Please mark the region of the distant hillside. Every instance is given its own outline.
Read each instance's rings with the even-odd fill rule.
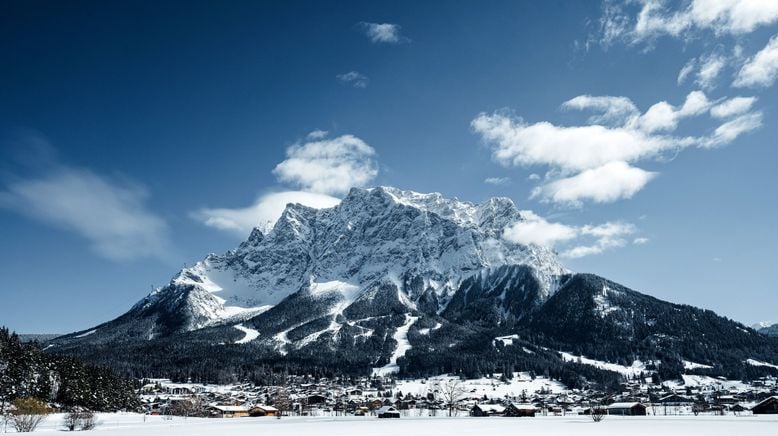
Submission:
[[[60,334],[18,334],[19,340],[22,342],[32,342],[36,341],[42,343],[56,338],[62,335]]]
[[[770,324],[766,323],[761,325],[755,326],[756,330],[761,333],[770,336],[774,336],[778,337],[778,323],[774,323]]]

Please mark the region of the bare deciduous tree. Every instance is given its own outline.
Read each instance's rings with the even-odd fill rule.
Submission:
[[[177,402],[171,406],[171,413],[172,415],[188,417],[191,416],[201,416],[204,414],[202,398],[195,396],[191,397],[191,398]]]
[[[280,419],[282,415],[286,412],[288,412],[291,406],[291,401],[288,390],[285,385],[284,386],[280,386],[276,392],[273,396],[273,406],[279,411],[277,416]]]
[[[444,405],[448,410],[448,415],[451,416],[456,412],[459,405],[464,399],[466,392],[465,386],[459,378],[452,378],[438,384],[438,390],[442,398]]]

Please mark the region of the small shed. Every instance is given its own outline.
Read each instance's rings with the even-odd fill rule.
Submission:
[[[502,415],[505,411],[505,407],[501,405],[495,404],[475,404],[470,411],[471,416],[479,417],[498,416]]]
[[[751,410],[753,414],[778,414],[778,396],[771,396],[762,401],[753,407]]]
[[[378,418],[400,418],[400,412],[395,407],[391,406],[384,406],[377,410],[377,414]]]
[[[279,410],[275,407],[264,405],[258,405],[253,407],[249,411],[249,415],[253,417],[272,416],[279,416]]]
[[[504,416],[509,417],[534,417],[536,413],[536,407],[530,404],[516,404],[510,403],[505,409]]]
[[[646,416],[646,406],[640,403],[636,402],[624,402],[622,403],[613,403],[607,407],[609,415],[626,416]]]

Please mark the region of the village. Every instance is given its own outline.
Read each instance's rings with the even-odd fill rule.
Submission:
[[[569,390],[559,383],[540,377],[532,377],[527,373],[514,373],[511,379],[498,375],[472,380],[461,380],[457,377],[443,376],[412,380],[398,380],[384,375],[351,379],[313,379],[309,376],[286,376],[284,384],[276,386],[257,386],[252,384],[216,385],[193,383],[174,383],[167,379],[146,379],[139,392],[146,415],[224,418],[301,416],[358,416],[386,418],[448,416],[515,417],[593,415],[597,420],[606,415],[636,416],[653,415],[736,415],[778,414],[778,380],[774,377],[763,377],[750,383],[703,376],[684,376],[683,380],[654,385],[649,379],[624,382],[619,392],[607,394],[593,389]]]

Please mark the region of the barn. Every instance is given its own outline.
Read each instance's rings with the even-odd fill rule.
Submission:
[[[762,401],[756,405],[751,409],[752,413],[756,415],[761,414],[778,414],[778,396],[771,396]]]
[[[470,416],[481,417],[496,416],[500,416],[504,413],[506,408],[500,405],[494,404],[475,404],[470,411]]]
[[[258,405],[253,407],[249,411],[249,415],[253,417],[270,416],[279,416],[279,410],[275,407],[264,405]]]
[[[395,407],[391,406],[382,406],[377,412],[378,418],[400,418],[400,412]]]
[[[637,402],[633,402],[629,403],[625,402],[623,403],[613,403],[607,407],[608,413],[609,415],[626,416],[646,416],[646,406]]]
[[[530,404],[516,404],[510,403],[505,409],[504,416],[509,417],[534,417],[536,413],[536,407]]]
[[[245,417],[249,416],[249,408],[241,406],[217,405],[209,407],[209,416],[213,417],[222,418],[230,418]]]

